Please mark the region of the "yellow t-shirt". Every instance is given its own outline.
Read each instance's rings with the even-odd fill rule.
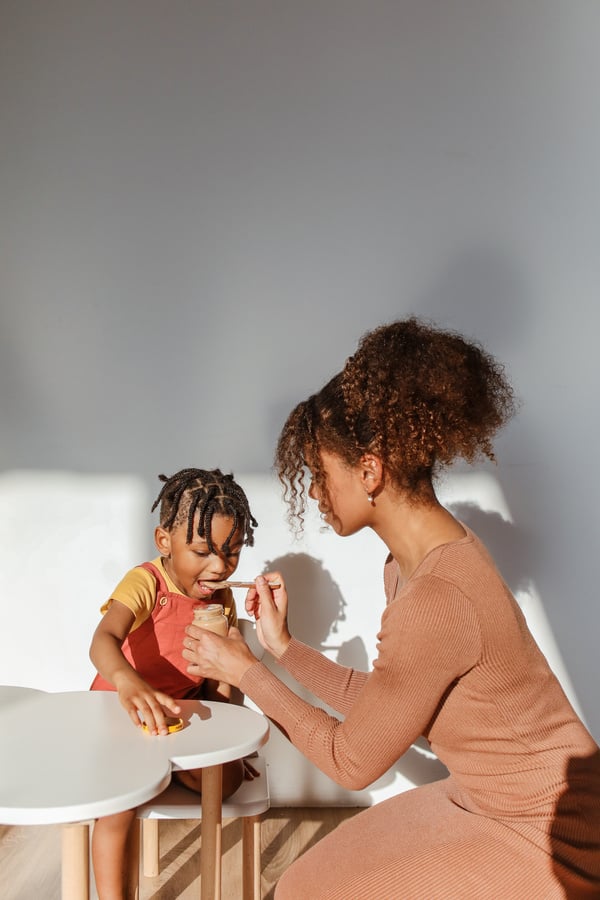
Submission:
[[[154,576],[147,570],[138,566],[130,570],[119,583],[109,598],[101,607],[102,615],[106,612],[114,600],[124,604],[134,614],[135,618],[131,631],[137,629],[151,614],[156,603],[157,585]],[[223,589],[218,592],[219,602],[223,604],[229,626],[237,627],[238,621],[235,603],[231,589]],[[169,592],[181,594],[166,571],[161,556],[150,561],[161,573],[165,580]],[[190,605],[196,602],[190,597]]]

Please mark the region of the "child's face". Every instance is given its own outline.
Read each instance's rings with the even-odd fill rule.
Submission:
[[[182,594],[196,600],[209,600],[214,590],[210,585],[214,581],[226,580],[236,569],[243,544],[243,530],[239,529],[232,537],[228,554],[223,553],[221,549],[230,533],[234,523],[230,517],[215,515],[212,520],[211,535],[213,544],[217,552],[212,554],[206,541],[197,535],[197,520],[194,524],[192,543],[186,543],[187,523],[175,527],[168,531],[159,526],[155,531],[155,540],[157,548],[164,558],[167,572]]]

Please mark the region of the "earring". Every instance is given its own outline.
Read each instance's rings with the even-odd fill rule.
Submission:
[[[373,494],[369,494],[371,493],[367,494],[367,498],[370,504],[373,505],[375,503]]]

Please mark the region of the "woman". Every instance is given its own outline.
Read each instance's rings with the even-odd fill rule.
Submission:
[[[356,815],[310,849],[285,872],[276,890],[278,900],[307,897],[343,900],[440,900],[600,898],[600,750],[578,718],[528,630],[519,608],[478,537],[438,503],[432,482],[437,471],[461,457],[471,462],[483,455],[493,459],[492,437],[514,412],[514,397],[501,367],[480,346],[412,318],[380,327],[364,336],[342,372],[290,414],[278,442],[276,462],[293,518],[303,519],[306,470],[312,478],[307,494],[317,501],[323,518],[343,537],[370,526],[390,549],[383,576],[387,600],[378,637],[378,655],[369,674],[341,667],[291,637],[286,623],[287,595],[280,572],[257,578],[246,599],[246,610],[255,617],[260,643],[302,684],[341,715],[339,719],[300,699],[252,655],[238,636],[223,640],[188,627],[184,653],[190,672],[231,682],[241,688],[311,761],[343,787],[363,789],[393,765],[419,736],[424,736],[451,774],[447,779],[400,794]],[[266,578],[282,585],[271,591]]]

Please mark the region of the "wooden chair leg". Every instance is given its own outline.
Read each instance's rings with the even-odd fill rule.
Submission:
[[[89,880],[89,826],[86,822],[67,824],[62,825],[62,900],[89,900],[90,887]]]
[[[143,873],[145,877],[155,877],[159,875],[159,819],[141,819],[142,846],[142,857]]]
[[[260,900],[261,896],[261,816],[247,816],[242,819],[242,870],[243,900]]]
[[[202,777],[202,804],[201,835],[201,855],[200,859],[201,873],[201,900],[221,900],[221,847],[222,825],[222,764],[203,768]]]

